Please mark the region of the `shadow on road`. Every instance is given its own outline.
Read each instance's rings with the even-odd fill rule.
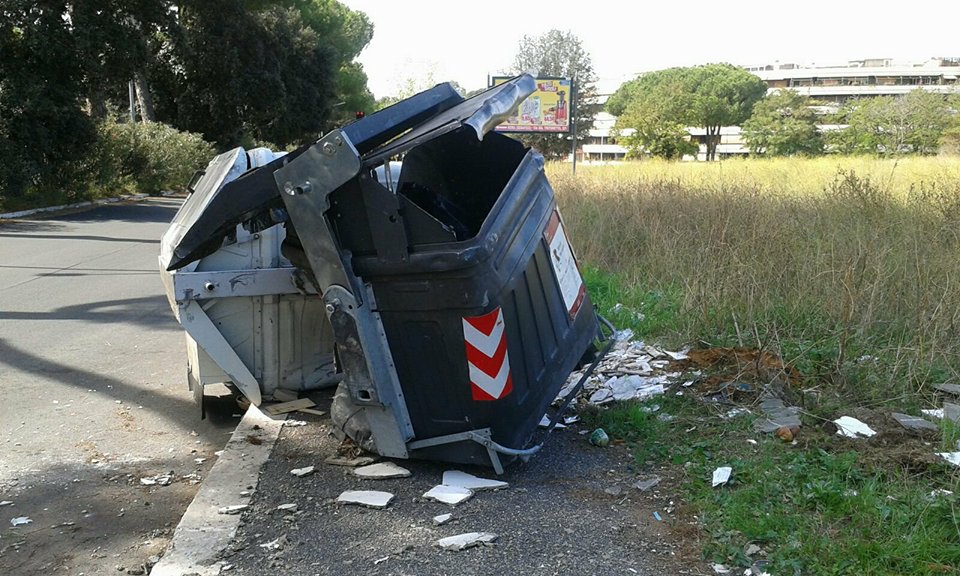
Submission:
[[[51,219],[60,222],[104,222],[115,221],[149,223],[170,223],[183,201],[182,199],[151,199],[142,202],[109,204],[88,210],[51,217]]]
[[[168,305],[165,297],[158,295],[118,300],[109,300],[65,306],[48,311],[0,311],[0,320],[77,320],[98,323],[124,323],[144,326],[156,330],[180,330]]]
[[[52,361],[12,345],[0,337],[0,364],[27,373],[55,380],[60,383],[84,390],[94,390],[124,403],[141,406],[186,430],[195,430],[208,441],[221,443],[223,436],[223,424],[236,421],[232,414],[237,410],[235,404],[225,399],[220,402],[207,402],[207,416],[210,422],[204,426],[198,426],[200,419],[200,410],[186,393],[180,398],[165,397],[137,387],[125,381],[81,368]],[[185,378],[182,386],[186,389]]]

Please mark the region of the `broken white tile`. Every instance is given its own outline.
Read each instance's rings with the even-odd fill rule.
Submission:
[[[172,479],[171,475],[167,474],[153,476],[141,478],[140,481],[141,485],[149,486],[158,485],[162,486],[166,486],[171,484]]]
[[[376,461],[376,459],[372,457],[366,457],[366,456],[354,458],[347,458],[339,456],[332,456],[325,459],[324,463],[331,465],[350,467],[366,466]]]
[[[548,415],[544,415],[538,424],[539,427],[544,428],[549,428],[551,419]],[[555,427],[557,429],[561,429],[567,426],[563,423],[558,421]]]
[[[289,472],[293,475],[299,477],[303,477],[314,473],[316,467],[312,466],[308,466],[303,468],[293,469]]]
[[[451,470],[443,472],[442,484],[448,486],[460,487],[475,491],[492,490],[507,488],[509,484],[503,481],[480,478],[461,471]]]
[[[837,434],[843,436],[851,438],[866,437],[870,437],[876,434],[868,425],[852,417],[844,416],[833,421],[838,426]]]
[[[563,422],[566,425],[571,425],[576,423],[580,421],[580,417],[575,415],[573,416],[564,417]]]
[[[725,484],[729,481],[732,471],[732,467],[719,467],[713,471],[712,486],[717,487],[721,485]]]
[[[21,517],[16,517],[11,519],[10,522],[13,527],[16,527],[26,525],[32,523],[32,520],[28,517],[25,516]]]
[[[589,401],[592,404],[600,404],[612,401],[612,391],[608,388],[600,388],[590,396]]]
[[[456,486],[438,485],[423,494],[423,497],[454,506],[465,501],[473,496],[474,492],[466,488]]]
[[[684,360],[688,358],[686,351],[674,352],[669,351],[665,351],[665,354],[671,358],[676,361]]]
[[[249,504],[241,504],[239,505],[231,505],[219,508],[218,511],[219,514],[232,515],[236,515],[249,508]]]
[[[282,422],[282,426],[291,427],[299,427],[306,426],[308,422],[300,420],[289,419]]]
[[[353,474],[359,477],[367,479],[376,479],[378,480],[411,477],[411,472],[407,469],[402,467],[391,462],[382,462],[380,463],[355,468],[352,470]]]
[[[457,535],[441,539],[437,541],[437,545],[444,549],[448,550],[457,551],[462,550],[480,545],[485,545],[493,542],[498,538],[497,534],[485,532],[471,532]]]
[[[337,501],[346,504],[353,504],[380,509],[385,508],[393,500],[394,496],[392,493],[377,491],[345,491],[338,496]]]
[[[440,526],[445,524],[451,520],[453,515],[449,513],[433,516],[433,525]]]
[[[960,452],[945,452],[936,454],[951,464],[955,466],[960,467]]]

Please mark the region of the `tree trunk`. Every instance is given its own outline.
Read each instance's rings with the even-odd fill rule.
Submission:
[[[142,70],[138,70],[135,74],[134,79],[136,87],[137,97],[141,118],[143,123],[154,122],[156,114],[148,83],[145,75]]]
[[[95,91],[87,97],[88,112],[91,117],[96,120],[101,120],[107,117],[108,112],[104,95],[101,91]]]

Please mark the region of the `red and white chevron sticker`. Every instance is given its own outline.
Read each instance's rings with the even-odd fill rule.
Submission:
[[[485,315],[473,317],[466,317],[462,319],[468,366],[471,384],[472,398],[476,401],[492,401],[501,399],[512,391],[512,384],[504,320],[501,308],[498,307]]]

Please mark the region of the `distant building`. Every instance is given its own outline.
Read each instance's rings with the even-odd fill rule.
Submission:
[[[890,59],[878,58],[851,61],[844,65],[823,66],[783,63],[743,67],[766,82],[770,91],[787,88],[820,101],[838,103],[853,98],[868,96],[903,95],[919,88],[938,93],[960,93],[960,58],[935,58],[922,63],[897,63]]]

